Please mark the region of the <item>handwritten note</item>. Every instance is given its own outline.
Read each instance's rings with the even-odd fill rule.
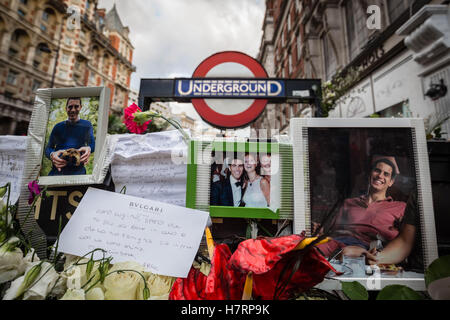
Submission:
[[[22,178],[24,169],[26,145],[27,145],[27,136],[0,136],[0,187],[11,181],[11,186],[10,203],[13,204],[18,200],[20,193]]]
[[[180,133],[176,131],[167,131],[142,135],[120,135],[116,137],[113,159],[111,165],[112,176],[116,187],[116,191],[120,191],[126,185],[126,194],[140,197],[152,200],[156,200],[185,207],[187,169],[186,162],[187,146],[184,142]]]
[[[109,255],[113,257],[113,263],[123,261],[135,261],[140,263],[150,271],[156,274],[186,278],[200,244],[209,213],[154,201],[97,189],[89,188],[79,204],[74,214],[61,233],[59,247],[62,252],[82,256],[97,248],[101,248],[107,251]],[[93,257],[98,258],[102,255],[98,253]]]

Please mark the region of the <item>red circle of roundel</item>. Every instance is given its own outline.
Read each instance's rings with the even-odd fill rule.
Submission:
[[[245,126],[257,118],[264,109],[268,101],[267,99],[257,99],[244,111],[240,113],[232,115],[225,115],[217,112],[208,106],[204,99],[197,99],[190,99],[194,107],[203,120],[215,126],[223,128],[235,128]],[[204,78],[211,69],[219,64],[232,62],[243,65],[249,69],[256,78],[267,78],[268,76],[266,72],[259,62],[244,53],[233,51],[227,51],[214,54],[206,59],[197,67],[192,76],[194,78]]]

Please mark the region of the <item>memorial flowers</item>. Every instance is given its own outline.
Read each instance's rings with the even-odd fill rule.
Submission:
[[[189,141],[189,137],[182,127],[177,121],[173,119],[167,118],[163,115],[155,112],[151,110],[143,111],[134,103],[127,107],[124,111],[124,115],[123,122],[131,133],[141,134],[145,132],[150,122],[154,119],[158,118],[162,119],[167,122],[179,131],[182,135],[185,142]]]
[[[145,132],[152,119],[147,119],[143,121],[142,116],[138,115],[142,114],[142,110],[134,103],[127,107],[124,111],[124,119],[123,121],[129,131],[132,133],[140,134]]]
[[[323,280],[328,271],[334,269],[327,260],[313,247],[328,240],[327,238],[306,238],[304,234],[270,238],[249,239],[241,242],[233,254],[225,243],[215,245],[207,228],[208,249],[210,260],[199,265],[195,261],[186,279],[158,275],[147,272],[143,266],[133,261],[112,263],[112,259],[105,250],[98,248],[81,257],[59,254],[55,245],[52,259],[39,259],[34,250],[24,244],[24,239],[10,235],[11,222],[0,229],[3,240],[0,246],[0,299],[5,300],[41,300],[48,299],[71,300],[125,300],[210,299],[214,300],[233,299],[295,299],[300,294],[305,294]],[[388,286],[378,293],[378,299],[449,299],[450,260],[448,255],[437,260],[428,267],[425,273],[428,297],[404,286]],[[357,283],[343,283],[343,291],[349,299],[367,298],[366,289]],[[44,194],[37,184],[31,184],[30,192],[34,193],[33,205]],[[0,209],[2,220],[5,215],[11,215],[12,207],[0,197],[3,205]],[[8,193],[9,184],[5,192],[0,187],[3,197]]]

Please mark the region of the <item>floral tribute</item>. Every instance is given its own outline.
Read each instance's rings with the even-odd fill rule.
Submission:
[[[58,240],[52,249],[52,254],[47,259],[40,259],[21,230],[20,225],[15,216],[16,211],[15,206],[9,204],[10,183],[0,188],[0,298],[4,300],[41,300],[48,299],[71,300],[242,300],[296,299],[309,292],[322,281],[330,270],[339,274],[318,251],[314,245],[328,242],[329,238],[306,238],[304,234],[270,238],[264,237],[242,241],[233,253],[226,244],[214,244],[209,228],[205,229],[208,248],[209,261],[199,252],[186,278],[176,278],[154,274],[146,271],[144,267],[138,263],[131,261],[112,264],[112,259],[105,250],[98,248],[79,257],[57,252]],[[450,299],[450,293],[450,256],[445,256],[434,261],[425,272],[425,279],[430,297],[434,299]],[[422,295],[405,286],[394,285],[385,287],[378,295],[376,299],[424,299]],[[357,282],[342,282],[343,293],[350,299],[369,296],[363,287]],[[45,190],[34,181],[28,184],[30,195],[30,212],[26,215],[24,223],[29,216],[39,198],[45,196]],[[196,262],[201,257],[201,263]]]
[[[183,138],[186,142],[190,139],[187,133],[183,129],[181,125],[174,119],[167,118],[161,114],[155,112],[151,110],[146,111],[142,111],[140,107],[134,103],[129,106],[130,107],[125,108],[124,113],[123,122],[126,126],[129,132],[137,134],[141,134],[146,132],[148,126],[153,119],[160,118],[167,122],[175,128],[182,134]]]
[[[73,300],[158,300],[162,299],[213,300],[235,300],[252,297],[260,299],[290,299],[297,290],[306,290],[320,282],[331,267],[309,246],[300,249],[299,245],[308,240],[303,235],[277,238],[265,238],[243,241],[233,254],[226,244],[214,245],[211,234],[207,232],[210,260],[201,264],[194,262],[187,278],[176,278],[147,273],[143,266],[133,261],[112,264],[112,257],[107,256],[105,251],[100,248],[94,250],[81,257],[74,256],[57,252],[58,240],[53,247],[51,258],[41,260],[29,245],[29,241],[20,233],[20,225],[14,216],[14,206],[9,205],[10,184],[6,184],[0,191],[1,224],[0,265],[0,297],[5,300],[37,300],[50,299]],[[304,263],[311,263],[310,267],[305,266],[295,271],[295,282],[288,286],[284,294],[275,297],[274,293],[280,278],[280,269],[289,264],[289,254],[294,251],[302,254]],[[30,192],[30,213],[39,198],[45,196],[45,188],[40,187],[35,180],[27,184]],[[304,274],[313,268],[317,269],[311,277]],[[254,282],[249,287],[249,277],[254,273]],[[96,253],[100,252],[102,258],[93,258]],[[267,283],[260,280],[259,276],[268,279]],[[4,197],[8,198],[6,204],[2,201]]]

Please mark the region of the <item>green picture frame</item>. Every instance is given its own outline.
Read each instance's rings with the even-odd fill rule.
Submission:
[[[204,141],[194,140],[190,142],[188,150],[187,178],[186,207],[200,210],[209,211],[211,218],[239,218],[262,219],[278,220],[283,218],[293,220],[293,177],[292,154],[292,146],[288,144],[281,144],[277,142],[248,142],[231,140],[215,141]],[[212,151],[229,153],[231,154],[235,152],[242,153],[250,152],[253,153],[264,153],[277,154],[279,161],[278,176],[279,174],[279,207],[275,212],[268,208],[256,208],[213,206],[209,206],[210,182],[210,174],[211,160],[210,156]]]

